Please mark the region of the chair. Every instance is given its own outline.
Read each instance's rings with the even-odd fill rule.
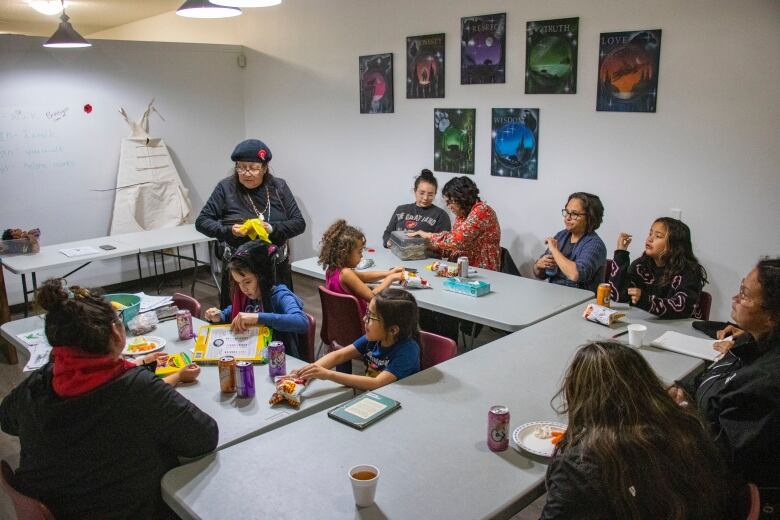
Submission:
[[[201,316],[201,304],[194,298],[190,296],[180,293],[175,293],[172,297],[173,304],[180,309],[184,309],[189,310],[193,317],[200,318]]]
[[[328,345],[328,352],[342,348],[351,344],[365,333],[365,327],[358,300],[352,295],[336,293],[323,286],[319,286],[319,290],[322,312],[321,343],[316,356],[320,357],[323,345]],[[351,373],[351,363],[346,363],[336,368],[342,372]]]
[[[509,252],[506,248],[502,247],[500,249],[500,266],[499,271],[504,273],[517,276],[521,276],[520,272],[513,260]]]
[[[712,301],[712,297],[710,293],[706,291],[701,291],[697,304],[698,308],[698,315],[695,317],[705,320],[709,320],[710,313]]]
[[[0,482],[0,486],[3,490],[10,498],[13,504],[18,520],[54,520],[54,516],[46,506],[39,501],[18,492],[13,486],[14,472],[6,461],[2,460],[0,463],[0,471],[1,475]]]
[[[761,510],[761,501],[758,487],[752,483],[748,483],[745,488],[744,494],[745,496],[745,503],[744,510],[746,513],[745,520],[757,520],[760,518]]]
[[[615,261],[611,259],[607,259],[605,265],[603,281],[607,284],[610,280],[610,277],[612,273],[617,271],[618,267]]]
[[[316,318],[305,312],[308,320],[308,329],[306,333],[298,334],[298,347],[300,359],[310,363],[316,361],[315,354]]]
[[[457,345],[453,339],[424,331],[420,331],[420,340],[421,358],[420,369],[424,370],[456,356],[457,354]]]

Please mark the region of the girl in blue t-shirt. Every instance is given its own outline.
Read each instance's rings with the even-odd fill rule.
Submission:
[[[292,373],[304,379],[324,379],[362,390],[373,390],[415,373],[420,370],[420,350],[419,346],[418,309],[415,297],[403,289],[387,288],[378,293],[370,302],[365,317],[366,333],[351,345],[329,353],[312,364],[307,365]],[[365,375],[345,374],[331,369],[336,366],[354,359],[363,359],[367,367]]]

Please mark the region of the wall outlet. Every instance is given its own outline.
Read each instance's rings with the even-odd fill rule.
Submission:
[[[679,208],[672,208],[670,209],[671,215],[672,217],[678,220],[681,220],[682,210]]]

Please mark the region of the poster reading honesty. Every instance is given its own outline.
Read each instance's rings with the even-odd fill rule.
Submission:
[[[527,22],[525,94],[575,94],[577,85],[578,30],[579,18],[562,19]]]
[[[468,17],[461,18],[461,84],[505,83],[506,23],[506,13]]]
[[[359,56],[359,74],[360,114],[387,113],[393,113],[394,109],[393,86],[393,53]]]
[[[657,94],[661,38],[661,29],[624,32],[600,34],[599,69],[597,95],[597,111],[632,112],[656,112]]]
[[[434,169],[437,171],[468,174],[474,174],[475,119],[476,109],[434,109]]]
[[[445,98],[445,33],[430,35],[407,37],[407,98]]]
[[[491,175],[536,180],[538,176],[539,124],[539,108],[493,108],[492,113],[491,152]]]

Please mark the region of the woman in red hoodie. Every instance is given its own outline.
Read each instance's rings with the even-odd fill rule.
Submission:
[[[53,348],[51,362],[31,375],[11,392],[0,404],[0,427],[5,432],[19,437],[21,446],[20,463],[13,482],[18,491],[44,502],[58,519],[117,519],[175,517],[161,499],[160,482],[163,475],[178,464],[178,457],[195,457],[215,450],[219,432],[215,422],[152,372],[120,357],[125,343],[124,328],[108,301],[83,289],[65,287],[60,278],[45,282],[36,298],[48,313],[45,322],[46,337]]]

